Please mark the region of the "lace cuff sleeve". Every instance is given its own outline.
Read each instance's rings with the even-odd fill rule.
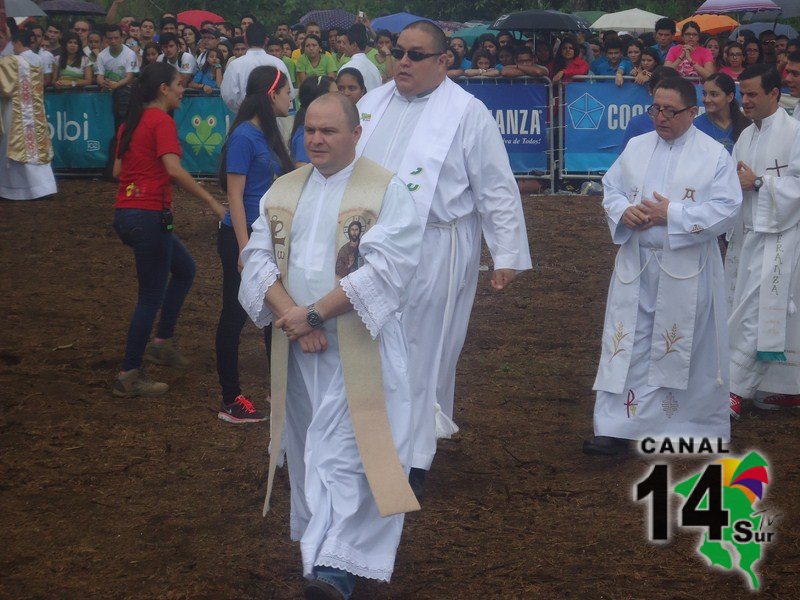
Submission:
[[[371,269],[369,265],[365,265],[341,280],[340,284],[358,315],[367,328],[373,339],[377,337],[381,329],[394,312],[375,287],[370,275]]]
[[[267,291],[279,278],[279,272],[276,266],[272,266],[266,273],[261,273],[246,280],[243,276],[238,295],[240,303],[253,322],[260,328],[265,327],[271,323],[273,317],[271,312],[264,299]]]

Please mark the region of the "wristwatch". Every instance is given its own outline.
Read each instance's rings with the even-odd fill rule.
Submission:
[[[307,322],[309,326],[316,329],[322,327],[324,321],[316,310],[314,303],[307,306]]]
[[[753,183],[753,187],[755,191],[759,191],[760,189],[763,185],[764,181],[762,176],[758,176],[760,177],[756,177]]]

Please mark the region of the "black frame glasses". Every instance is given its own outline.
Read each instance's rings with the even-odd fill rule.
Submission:
[[[687,107],[683,109],[677,110],[669,108],[663,108],[656,105],[652,105],[647,108],[646,112],[649,116],[654,119],[660,112],[666,119],[670,120],[674,118],[678,115],[692,108],[691,106]]]
[[[407,51],[399,47],[391,48],[390,54],[397,60],[402,60],[405,55],[413,62],[419,62],[428,58],[441,56],[444,52],[429,53],[425,53],[414,50],[409,50]]]

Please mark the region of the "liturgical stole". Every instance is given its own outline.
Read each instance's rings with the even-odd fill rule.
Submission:
[[[398,169],[397,176],[406,184],[414,199],[421,225],[425,228],[442,167],[452,144],[466,108],[473,96],[446,77],[443,82],[433,91],[409,141],[409,146]],[[362,133],[357,148],[357,155],[361,155],[396,92],[396,83],[392,81],[372,91],[358,103]]]
[[[356,440],[364,470],[381,516],[420,510],[420,506],[411,488],[396,451],[386,409],[382,376],[379,341],[373,339],[354,310],[337,317],[337,333],[347,400]],[[356,220],[362,224],[362,235],[378,220],[385,192],[394,174],[369,160],[362,157],[356,162],[342,199],[336,227],[336,251],[349,243],[348,226]],[[284,285],[287,289],[292,221],[304,187],[314,168],[309,164],[276,180],[267,194],[265,209],[271,232],[275,258]],[[271,357],[271,397],[270,430],[271,447],[267,489],[263,513],[267,513],[277,464],[280,455],[285,416],[288,366],[290,343],[283,331],[273,327]]]
[[[646,259],[659,261],[660,270],[655,317],[652,335],[648,386],[687,390],[697,307],[699,278],[717,241],[671,250],[666,233],[660,259],[653,250]],[[614,295],[609,297],[602,344],[602,354],[594,389],[615,393],[623,393],[630,364],[637,322],[640,278],[645,266],[640,259],[639,233],[635,232],[621,247],[617,255],[613,277],[617,278]],[[683,149],[668,189],[659,192],[673,202],[698,205],[708,200],[720,154],[725,148],[707,136],[693,129]],[[632,204],[640,203],[648,164],[656,148],[659,137],[654,132],[634,138],[619,159],[622,163],[624,181],[633,187],[626,191]]]
[[[41,165],[49,163],[53,156],[52,146],[45,116],[42,75],[40,67],[33,67],[23,58],[16,56],[0,57],[0,98],[8,98],[7,102],[11,102],[11,116],[8,131],[3,131],[4,126],[0,110],[0,135],[6,138],[6,154],[9,159],[25,164]]]

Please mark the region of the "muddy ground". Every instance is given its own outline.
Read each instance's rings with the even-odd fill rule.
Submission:
[[[0,544],[0,596],[7,598],[298,598],[302,587],[299,548],[288,540],[288,478],[280,472],[270,515],[261,519],[268,425],[234,426],[219,421],[213,338],[220,305],[220,267],[216,252],[216,222],[199,203],[178,195],[175,228],[198,262],[198,275],[183,312],[179,330],[181,346],[195,364],[186,374],[152,367],[149,374],[172,385],[171,393],[159,399],[113,399],[109,386],[119,365],[137,290],[132,255],[111,230],[114,184],[85,180],[62,181],[58,197],[44,201],[0,204],[0,272],[3,324],[0,334]],[[355,598],[750,598],[742,575],[711,569],[694,551],[699,534],[682,530],[664,547],[646,543],[646,504],[632,501],[632,487],[649,472],[649,461],[637,456],[628,459],[590,458],[580,452],[581,441],[592,433],[593,382],[613,250],[596,198],[539,196],[524,199],[535,267],[505,294],[493,293],[483,272],[457,382],[456,418],[462,433],[441,445],[420,511],[408,517],[391,586],[361,580]],[[796,443],[800,412],[763,414],[749,409],[734,431],[733,452],[760,449],[772,462],[765,506],[778,519],[777,536],[758,566],[767,598],[800,598],[800,474]],[[268,384],[260,334],[251,324],[243,334],[241,367],[244,389],[263,407]],[[672,477],[683,479],[700,461],[683,461],[673,466]]]

